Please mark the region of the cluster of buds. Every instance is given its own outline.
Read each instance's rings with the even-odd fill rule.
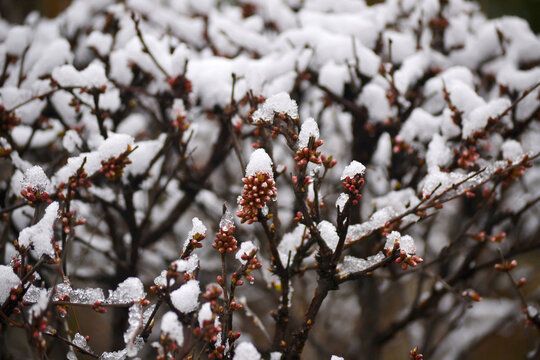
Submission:
[[[243,308],[243,304],[239,302],[236,302],[233,297],[229,305],[229,309],[230,311],[234,311],[239,310]],[[234,337],[236,335],[231,332],[230,331],[230,335]]]
[[[224,226],[220,227],[220,231],[216,234],[216,238],[214,241],[213,248],[217,249],[221,254],[229,253],[237,250],[237,241],[233,234],[236,228],[233,224],[228,226]]]
[[[185,109],[184,102],[178,99],[173,103],[172,112],[171,110],[172,123],[173,127],[177,129],[181,132],[186,131],[189,127],[189,122],[186,121],[187,115],[188,115]]]
[[[48,325],[48,320],[46,316],[37,315],[39,316],[34,316],[32,323],[32,337],[35,345],[39,353],[44,353],[46,349],[46,342],[42,334],[47,331]]]
[[[402,137],[398,135],[398,136],[395,137],[394,141],[393,152],[397,154],[398,153],[403,152],[407,154],[412,154],[414,151],[412,147],[404,141]]]
[[[246,260],[247,261],[246,266],[247,264],[247,268],[246,272],[248,275],[251,271],[259,269],[263,266],[262,265],[254,254],[249,255],[245,254],[244,253],[241,257],[242,260]]]
[[[204,247],[203,246],[202,241],[206,238],[206,234],[196,233],[195,233],[189,241],[185,249],[181,254],[181,258],[184,259],[190,255],[195,249]]]
[[[217,305],[217,300],[221,295],[223,291],[221,287],[216,285],[217,284],[209,284],[206,288],[206,290],[203,296],[204,299],[210,302],[211,305],[214,309]]]
[[[331,154],[328,158],[323,154],[321,154],[320,158],[322,163],[325,168],[330,169],[334,167],[337,163],[337,160],[333,159],[333,157]]]
[[[189,127],[190,124],[186,121],[185,120],[187,116],[187,114],[178,114],[174,120],[173,118],[172,124],[173,126],[181,132],[182,132],[186,131]]]
[[[248,260],[247,264],[247,268],[245,272],[245,279],[247,280],[251,283],[253,283],[255,279],[254,278],[250,273],[254,270],[260,269],[262,267],[262,263],[259,262],[256,256],[253,256],[252,258]],[[243,255],[242,258],[243,259],[246,255]]]
[[[56,305],[56,308],[61,317],[64,318],[67,314],[69,307],[69,305],[65,305],[59,304],[60,305]],[[65,294],[56,299],[58,300],[56,301],[63,302],[68,302],[71,300],[70,299],[69,295]]]
[[[209,359],[224,359],[225,347],[224,345],[220,345],[215,348],[209,351],[208,358]]]
[[[23,291],[22,286],[18,286],[18,287],[15,288],[15,287],[10,288],[9,296],[9,300],[13,301],[13,302],[17,301],[17,299],[23,295]]]
[[[92,183],[88,179],[88,175],[86,171],[81,166],[77,171],[75,175],[70,176],[68,182],[69,186],[65,182],[61,182],[58,186],[58,198],[63,200],[67,197],[63,192],[64,189],[66,189],[70,192],[68,194],[70,199],[73,199],[75,196],[75,192],[76,188],[87,188],[92,186]]]
[[[357,205],[362,196],[360,192],[365,182],[363,177],[359,173],[353,177],[348,176],[341,182],[346,190],[346,192],[352,200],[352,205]]]
[[[217,336],[222,330],[220,326],[215,326],[214,317],[210,319],[204,320],[203,321],[202,327],[197,327],[193,330],[196,337],[202,337],[205,342],[210,343],[215,343],[217,340]]]
[[[49,204],[53,201],[50,199],[50,195],[47,191],[43,191],[37,188],[31,186],[27,186],[27,188],[21,190],[20,194],[28,201],[28,205],[33,207],[43,203]]]
[[[476,151],[476,147],[471,147],[469,148],[464,150],[460,153],[458,149],[454,149],[454,155],[459,156],[457,162],[458,166],[463,169],[467,169],[472,167],[475,166],[477,161],[480,156]]]
[[[79,113],[81,108],[81,104],[80,101],[78,101],[76,97],[73,97],[68,105],[69,106],[74,108],[76,113]]]
[[[494,267],[496,270],[506,272],[513,270],[517,265],[518,264],[517,260],[514,259],[509,262],[505,260],[501,263],[495,264]]]
[[[102,166],[99,171],[104,174],[109,181],[113,182],[122,177],[123,175],[124,169],[126,165],[131,164],[131,160],[127,157],[132,151],[131,147],[128,145],[127,151],[121,154],[117,157],[110,157],[107,161],[103,160],[101,162]]]
[[[96,301],[92,306],[93,310],[99,313],[105,313],[107,312],[106,308],[102,306],[101,301]]]
[[[32,266],[32,265],[27,264],[23,264],[20,259],[17,258],[19,257],[12,257],[13,267],[13,271],[17,274],[18,274],[22,277],[31,272],[33,267]],[[35,278],[35,274],[34,274],[30,276],[29,281],[33,281]]]
[[[76,216],[76,212],[74,211],[70,211],[62,214],[60,218],[62,223],[63,230],[65,234],[69,234],[71,232],[75,233],[73,228],[76,226],[83,225],[87,222],[85,218],[81,218],[77,219]]]
[[[399,253],[397,257],[393,262],[397,264],[401,264],[402,270],[406,270],[408,266],[415,267],[420,263],[424,261],[420,256],[416,256],[416,250],[411,248],[407,249],[400,248],[400,240],[399,238],[395,240],[393,247],[386,247],[385,250],[386,256],[391,256],[392,253],[399,250]]]
[[[469,289],[462,291],[461,296],[469,299],[476,302],[480,302],[482,301],[482,297],[476,291],[472,289]]]
[[[394,262],[399,264],[400,262],[402,270],[406,270],[408,266],[415,267],[420,263],[424,261],[421,257],[415,255],[409,254],[407,254],[404,250],[400,250],[399,257],[396,258]]]
[[[214,322],[215,316],[214,311],[211,318],[203,320],[201,326],[194,329],[193,332],[196,337],[200,338],[209,345],[208,356],[209,359],[223,359],[225,352],[225,345],[220,345],[216,346],[216,342],[218,341],[218,335],[222,332],[222,328]]]
[[[423,359],[423,354],[419,353],[419,349],[417,345],[416,347],[411,350],[410,349],[409,355],[409,359],[412,360],[419,360]]]
[[[321,156],[321,152],[316,150],[324,144],[323,140],[317,140],[313,142],[312,141],[305,147],[297,151],[294,159],[296,162],[298,168],[301,169],[308,165],[306,163],[311,162],[317,164],[321,164],[322,162]]]
[[[524,173],[526,169],[532,167],[532,165],[529,160],[526,154],[523,159],[519,165],[512,167],[508,170],[503,173],[503,179],[502,186],[507,187],[521,177]],[[496,172],[502,172],[502,168],[498,168]],[[509,165],[512,165],[511,161],[509,161]]]
[[[173,358],[169,356],[169,354],[173,354],[179,349],[178,345],[175,341],[164,334],[161,334],[159,340],[159,344],[162,347],[158,347],[158,353],[156,357],[156,360],[167,360]]]
[[[10,132],[15,126],[19,125],[19,124],[21,120],[18,116],[17,117],[13,111],[9,111],[2,105],[0,105],[0,136],[3,136]]]
[[[506,232],[502,232],[498,234],[487,237],[485,230],[471,236],[472,238],[473,239],[479,242],[484,242],[487,240],[490,242],[495,243],[493,242],[501,243],[505,240],[506,236]]]
[[[242,223],[247,222],[251,224],[259,220],[258,213],[269,200],[277,196],[277,191],[273,177],[265,173],[256,173],[256,174],[243,178],[244,187],[242,197],[238,203],[241,207],[241,209],[237,211],[236,215],[240,218]]]
[[[192,92],[192,84],[190,80],[188,79],[183,75],[180,75],[176,77],[168,77],[167,81],[173,91],[177,96],[178,97],[182,97]]]

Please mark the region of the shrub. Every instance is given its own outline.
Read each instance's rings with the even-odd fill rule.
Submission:
[[[475,4],[461,0],[390,1],[369,7],[361,0],[143,1],[76,1],[56,19],[48,20],[31,13],[21,27],[0,21],[0,175],[1,249],[5,265],[0,265],[1,357],[124,359],[139,356],[145,358],[276,359],[327,358],[418,358],[453,359],[481,356],[477,344],[492,339],[502,329],[519,332],[505,356],[539,356],[538,341],[523,323],[540,330],[540,318],[534,304],[538,299],[539,206],[540,172],[534,168],[540,149],[540,40],[522,19],[510,17],[487,21]]]

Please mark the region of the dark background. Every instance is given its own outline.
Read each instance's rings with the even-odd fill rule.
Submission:
[[[516,15],[528,20],[535,33],[540,33],[540,0],[477,0],[490,18],[497,17],[504,15]],[[35,10],[48,17],[54,17],[67,6],[72,1],[68,0],[0,0],[0,17],[6,19],[11,22],[22,22],[24,18],[30,11]],[[368,3],[372,3],[381,2],[381,0],[367,0]]]

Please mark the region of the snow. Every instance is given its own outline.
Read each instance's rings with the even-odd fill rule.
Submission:
[[[345,167],[342,174],[340,179],[343,181],[344,180],[348,177],[352,179],[353,178],[357,175],[361,175],[360,176],[364,175],[365,170],[365,166],[361,163],[355,160],[353,160],[350,164]]]
[[[99,358],[99,360],[122,360],[126,359],[127,355],[127,353],[126,349],[123,349],[118,351],[112,352],[104,352]]]
[[[405,235],[401,237],[400,242],[400,249],[404,251],[408,255],[415,255],[416,253],[416,247],[413,238],[409,235]]]
[[[329,61],[323,65],[319,72],[318,81],[320,85],[325,87],[338,96],[342,96],[344,92],[344,87],[346,83],[350,81],[349,71],[345,65],[338,65],[333,61]]]
[[[26,101],[32,99],[35,94],[34,91],[27,89],[22,89],[6,85],[0,88],[1,101],[5,108],[14,108]],[[47,101],[37,99],[29,102],[23,106],[18,107],[15,111],[15,114],[20,117],[22,124],[31,125],[35,122],[45,107]],[[16,127],[12,130],[16,130],[19,127]]]
[[[104,301],[105,297],[102,289],[98,288],[92,288],[74,289],[68,284],[62,283],[57,285],[54,297],[57,301],[61,296],[65,295],[69,296],[70,302],[77,303],[92,304],[98,301]]]
[[[282,264],[286,267],[290,255],[291,263],[294,257],[298,248],[302,242],[302,237],[306,229],[304,225],[298,225],[292,232],[284,234],[278,246],[278,250]]]
[[[222,229],[226,231],[232,226],[234,226],[234,218],[232,213],[229,209],[227,205],[225,203],[225,211],[221,217],[219,225],[220,229]]]
[[[164,314],[161,320],[161,332],[176,342],[177,345],[181,347],[183,344],[184,337],[183,334],[183,328],[182,324],[178,319],[176,314],[172,311],[168,311],[168,312]]]
[[[428,194],[432,195],[439,194],[445,190],[462,181],[468,176],[468,175],[456,172],[445,173],[447,172],[442,172],[437,168],[432,168],[428,173],[421,184],[422,194],[424,196]]]
[[[396,241],[399,243],[399,248],[404,251],[407,255],[411,256],[416,254],[416,247],[413,239],[411,236],[407,235],[402,236],[398,231],[393,231],[386,237],[385,250],[393,250],[394,245]]]
[[[90,351],[90,347],[88,345],[85,337],[79,333],[77,332],[74,336],[72,342],[77,346],[85,350]]]
[[[316,142],[320,135],[318,126],[316,121],[312,118],[308,118],[302,125],[298,138],[297,146],[299,150],[307,147],[309,143],[309,140],[312,136]]]
[[[181,259],[174,261],[171,265],[175,268],[177,272],[184,272],[188,274],[192,274],[199,266],[199,259],[197,255],[198,254],[192,254],[186,259]]]
[[[135,143],[133,149],[136,145],[137,148],[128,156],[132,162],[125,167],[125,171],[126,175],[130,175],[135,176],[144,174],[147,170],[152,161],[158,153],[163,147],[166,139],[167,138],[166,134],[161,134],[156,140],[152,140],[140,141]]]
[[[15,26],[10,29],[5,40],[6,53],[17,56],[21,56],[26,48],[30,43],[32,35],[31,34],[31,29],[27,26]]]
[[[385,168],[389,167],[391,165],[392,157],[392,149],[391,138],[389,134],[386,132],[380,135],[377,146],[372,156],[372,163],[377,166]]]
[[[507,159],[514,160],[520,159],[523,155],[523,150],[521,145],[518,141],[510,139],[511,140],[507,140],[501,145],[503,159]]]
[[[158,276],[154,278],[154,284],[159,287],[163,287],[167,286],[167,275],[168,271],[166,270],[162,270],[162,272]],[[174,283],[174,279],[172,279],[168,280],[172,283]]]
[[[138,301],[145,298],[146,294],[144,291],[144,287],[140,279],[133,277],[128,278],[118,285],[117,289],[113,291],[109,291],[109,296],[106,301],[107,303],[114,304],[125,304]]]
[[[377,123],[385,123],[389,118],[393,118],[396,114],[396,109],[390,107],[390,104],[386,95],[386,90],[380,85],[372,81],[364,86],[359,98],[359,104],[364,106],[368,112],[370,122]]]
[[[79,71],[72,66],[74,65],[65,65],[55,68],[52,73],[52,77],[58,82],[58,84],[64,87],[87,87],[91,88],[93,87],[98,88],[107,84],[107,79],[103,65],[93,61],[88,67],[81,71]]]
[[[349,199],[349,195],[345,193],[340,193],[336,201],[336,205],[338,212],[342,212],[344,209],[346,203]]]
[[[295,101],[290,98],[289,94],[283,92],[274,95],[269,98],[253,113],[252,118],[257,122],[268,122],[273,123],[274,115],[279,114],[284,114],[293,119],[298,119],[298,107]]]
[[[47,308],[49,304],[49,297],[47,292],[40,292],[39,296],[36,302],[35,303],[30,309],[28,313],[28,317],[30,322],[32,322],[33,318],[40,316]]]
[[[110,55],[110,63],[111,67],[110,72],[110,78],[117,81],[122,84],[127,85],[131,83],[133,77],[133,73],[128,65],[128,61],[127,52],[122,49],[113,51]]]
[[[133,150],[134,143],[133,138],[129,135],[109,132],[109,136],[106,140],[102,140],[98,146],[97,150],[89,152],[83,153],[77,156],[68,158],[67,164],[56,172],[51,182],[56,185],[68,181],[70,176],[74,175],[81,166],[86,157],[86,161],[84,169],[90,177],[102,167],[101,161],[105,161],[112,157],[116,157],[125,152],[130,145]]]
[[[62,140],[62,144],[65,149],[70,153],[72,153],[81,148],[83,143],[77,131],[73,130],[68,130],[65,134]]]
[[[378,210],[372,214],[368,220],[360,224],[356,224],[349,226],[347,234],[347,238],[349,242],[355,242],[367,235],[378,229],[382,227],[395,216],[398,215],[391,205]]]
[[[442,118],[434,116],[421,108],[415,108],[401,129],[399,134],[406,143],[411,143],[416,139],[422,142],[427,142],[431,140],[434,135],[438,133]]]
[[[177,310],[184,313],[190,313],[198,309],[199,303],[198,299],[200,292],[199,282],[196,280],[190,280],[178,289],[174,291],[170,294],[172,303]]]
[[[32,255],[39,259],[41,256],[46,255],[52,258],[55,258],[55,253],[53,245],[50,240],[53,238],[53,226],[55,221],[58,216],[59,205],[58,202],[53,202],[46,208],[45,213],[41,220],[34,225],[26,228],[21,231],[18,238],[19,245],[31,250]]]
[[[391,51],[391,57],[392,63],[399,64],[403,63],[405,60],[415,53],[416,49],[416,41],[414,38],[412,33],[405,33],[393,31],[385,31],[383,34],[383,39],[382,39],[385,51],[385,55],[389,58]],[[392,41],[390,46],[389,41]]]
[[[4,265],[0,265],[0,277],[2,280],[0,283],[0,304],[3,304],[10,295],[11,288],[17,288],[21,282],[19,278],[13,271],[12,267]]]
[[[463,118],[463,125],[462,138],[465,139],[474,135],[475,131],[482,130],[488,124],[488,119],[492,118],[495,119],[505,111],[511,104],[510,99],[502,98],[491,101],[485,105],[478,107],[471,111],[469,115]]]
[[[193,238],[198,234],[202,235],[206,235],[207,228],[206,227],[199,218],[195,217],[192,220],[192,228],[188,234],[184,243],[183,250],[184,252],[187,248],[187,247]]]
[[[103,57],[107,55],[110,51],[113,40],[111,35],[103,33],[99,31],[94,31],[86,38],[86,47],[90,47],[95,49],[99,55]]]
[[[211,321],[213,316],[213,312],[212,311],[210,302],[207,302],[202,305],[198,315],[198,319],[199,327],[203,327],[205,321]]]
[[[22,189],[27,189],[27,187],[43,192],[49,189],[50,185],[50,182],[48,178],[41,167],[37,165],[25,170],[22,184],[21,182]]]
[[[258,360],[262,359],[260,354],[252,343],[248,342],[241,342],[236,346],[235,353],[233,360]]]
[[[428,151],[426,155],[426,163],[429,169],[435,167],[444,167],[450,165],[453,159],[454,154],[450,148],[446,144],[445,139],[438,134],[435,134],[428,147]]]
[[[27,78],[23,83],[32,83],[40,77],[51,73],[53,69],[60,65],[67,63],[72,63],[73,55],[70,50],[70,45],[66,39],[59,38],[51,42],[51,43],[44,47],[38,61],[32,68],[29,73]]]
[[[328,247],[333,251],[335,251],[339,241],[339,237],[333,224],[323,219],[317,226],[322,238],[325,242]]]
[[[246,177],[248,177],[257,174],[266,174],[272,178],[273,176],[273,172],[272,168],[273,162],[264,149],[261,148],[256,150],[251,154],[250,159],[246,167]]]
[[[338,265],[338,269],[341,276],[345,276],[351,274],[363,271],[381,262],[385,257],[381,251],[376,254],[368,257],[367,259],[359,258],[352,256],[345,256],[341,264]]]
[[[243,259],[242,258],[243,255],[250,256],[253,251],[257,252],[258,248],[250,241],[246,241],[241,243],[241,245],[240,249],[236,252],[235,257],[243,266],[247,263],[247,260]]]
[[[144,344],[144,342],[141,337],[137,334],[141,331],[144,324],[142,307],[140,303],[134,303],[129,309],[128,318],[128,322],[129,326],[124,335],[124,340],[126,344],[126,352],[129,357],[135,357]]]

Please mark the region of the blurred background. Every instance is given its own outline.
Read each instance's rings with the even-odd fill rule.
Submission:
[[[504,15],[515,15],[524,18],[528,21],[535,33],[540,33],[540,0],[477,0],[490,18],[497,17]],[[11,22],[19,23],[23,21],[26,15],[31,11],[35,10],[47,17],[54,17],[72,2],[69,0],[0,0],[0,17]],[[367,0],[369,4],[380,2],[382,0]]]

